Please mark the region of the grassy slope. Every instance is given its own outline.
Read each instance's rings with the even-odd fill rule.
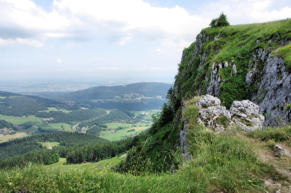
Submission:
[[[262,138],[256,133],[248,134],[238,131],[229,131],[213,138],[213,143],[209,144],[203,143],[206,135],[199,133],[200,144],[198,150],[195,146],[190,146],[190,150],[196,152],[191,161],[183,163],[175,173],[151,174],[146,174],[142,176],[135,176],[126,173],[122,174],[114,172],[110,168],[119,164],[123,156],[101,161],[96,163],[90,163],[70,165],[65,165],[65,159],[61,159],[59,163],[54,164],[47,166],[39,166],[33,165],[20,170],[16,168],[7,170],[0,170],[0,188],[1,192],[8,192],[20,190],[25,190],[29,192],[109,192],[132,192],[136,193],[153,192],[176,192],[174,193],[191,192],[264,192],[268,189],[264,185],[264,181],[271,180],[273,183],[282,184],[282,189],[286,188],[290,182],[287,179],[275,164],[266,164],[255,156],[261,153],[268,154],[272,152],[266,141],[261,141]],[[271,156],[271,160],[267,160],[268,163],[274,162],[281,163],[282,168],[288,170],[291,157],[276,158]],[[286,132],[290,138],[290,126],[277,131],[280,133]],[[260,132],[264,135],[275,140],[279,139],[268,132]],[[280,142],[290,148],[285,140]],[[270,189],[276,190],[276,187],[271,186]]]
[[[8,192],[20,190],[23,190],[31,192],[102,192],[106,193],[113,192],[126,192],[128,193],[133,192],[137,193],[138,192],[142,193],[147,192],[163,192],[168,193],[175,192],[189,192],[192,186],[187,183],[183,177],[178,174],[174,176],[165,174],[161,176],[148,176],[138,177],[130,175],[115,173],[109,170],[109,166],[116,165],[120,160],[120,158],[114,158],[109,160],[104,160],[100,162],[92,164],[92,163],[76,165],[65,165],[57,164],[49,167],[39,166],[33,166],[23,169],[24,170],[15,169],[7,171],[1,171],[0,180],[0,187],[2,192]]]

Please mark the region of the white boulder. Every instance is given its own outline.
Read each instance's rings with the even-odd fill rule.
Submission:
[[[234,101],[229,111],[223,106],[221,106],[221,102],[219,98],[209,95],[204,95],[195,103],[199,110],[198,113],[198,122],[203,125],[214,130],[216,132],[220,132],[228,128],[239,127],[246,131],[250,131],[258,129],[262,129],[263,123],[265,119],[263,115],[259,114],[259,106],[252,102],[248,100],[238,101]]]
[[[198,122],[203,125],[207,127],[212,129],[217,132],[221,132],[231,124],[231,115],[229,111],[223,106],[220,105],[221,103],[220,99],[216,97],[209,95],[204,95],[200,97],[200,99],[196,102],[196,106],[199,108],[198,115]]]
[[[232,119],[232,120],[235,124],[241,128],[246,131],[251,131],[263,128],[263,124],[265,119],[263,115],[259,114],[259,106],[252,102],[248,100],[245,100],[241,101],[234,101],[231,106],[230,111]]]

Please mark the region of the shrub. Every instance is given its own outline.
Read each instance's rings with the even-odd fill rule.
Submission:
[[[210,24],[210,25],[212,28],[215,27],[229,26],[230,25],[228,21],[227,22],[227,18],[226,15],[222,13],[217,19],[213,19]]]

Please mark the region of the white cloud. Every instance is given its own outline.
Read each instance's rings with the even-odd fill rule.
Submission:
[[[75,38],[96,36],[102,32],[109,36],[117,36],[119,45],[124,45],[141,37],[157,41],[162,44],[158,49],[165,50],[165,48],[182,48],[188,45],[202,28],[207,26],[212,18],[217,17],[222,11],[225,12],[232,23],[259,22],[281,19],[291,16],[291,6],[288,1],[282,0],[221,0],[211,3],[200,9],[199,13],[190,14],[185,8],[178,6],[170,8],[153,6],[143,0],[54,0],[52,10],[48,12],[35,4],[30,0],[0,0],[0,44],[5,45],[13,43],[20,43],[35,46],[39,46],[48,38],[61,38],[70,37]],[[273,7],[279,1],[285,3],[285,6]],[[18,33],[7,33],[12,30]]]
[[[20,38],[10,39],[4,39],[0,38],[0,46],[5,46],[19,44],[31,46],[36,47],[42,47],[43,45],[43,43],[37,40],[31,39]]]
[[[60,64],[62,63],[62,59],[61,58],[57,58],[57,63]]]

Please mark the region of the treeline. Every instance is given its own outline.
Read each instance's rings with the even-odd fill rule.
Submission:
[[[66,152],[67,156],[66,154],[67,163],[74,163],[91,162],[95,162],[108,158],[114,157],[119,154],[126,151],[131,148],[135,144],[135,140],[131,138],[129,138],[124,140],[116,142],[106,143],[102,144],[90,145],[79,147],[70,150],[70,151]],[[65,152],[60,151],[60,155],[61,154]],[[65,150],[64,148],[63,151]]]
[[[79,133],[59,132],[60,131],[56,132],[53,132],[40,135],[31,136],[19,139],[16,139],[8,142],[2,143],[0,143],[0,159],[2,159],[10,157],[27,153],[33,151],[37,150],[44,149],[44,148],[41,143],[42,142],[58,142],[60,146],[76,146],[92,144],[98,144],[103,143],[108,141],[92,135],[83,134]]]
[[[0,160],[0,168],[23,167],[27,166],[29,163],[42,164],[47,165],[55,163],[59,161],[59,157],[65,157],[68,164],[80,163],[87,162],[96,162],[108,158],[114,157],[119,154],[126,151],[131,148],[135,145],[135,139],[129,138],[124,140],[116,142],[111,142],[87,145],[77,146],[79,145],[67,146],[61,146],[55,147],[51,150],[43,149],[36,150],[25,154],[15,156]]]
[[[6,159],[0,160],[0,168],[22,167],[24,167],[28,165],[30,163],[40,164],[47,165],[55,163],[59,161],[59,155],[56,151],[50,150],[40,150],[36,151],[30,152],[29,153],[12,157]]]

